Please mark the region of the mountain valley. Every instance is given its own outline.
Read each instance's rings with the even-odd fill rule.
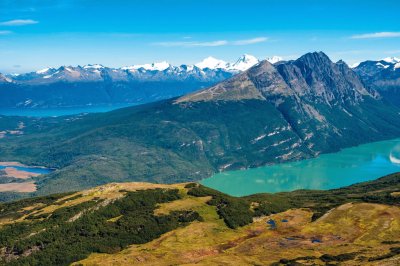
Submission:
[[[314,157],[322,153],[334,152],[343,148],[374,141],[400,137],[400,110],[395,106],[387,103],[375,90],[365,86],[354,71],[342,62],[334,63],[322,52],[308,53],[294,61],[271,64],[267,61],[263,61],[252,68],[214,86],[181,97],[143,105],[121,109],[107,113],[55,118],[21,118],[3,117],[14,127],[24,121],[23,135],[5,134],[0,141],[0,161],[16,161],[29,165],[58,169],[49,175],[33,178],[37,187],[36,196],[84,189],[111,182],[139,181],[163,183],[173,183],[199,180],[217,172],[265,165]],[[3,193],[3,200],[27,194]]]

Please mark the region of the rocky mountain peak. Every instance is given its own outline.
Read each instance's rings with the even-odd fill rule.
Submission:
[[[376,93],[366,89],[354,71],[347,66],[344,62],[333,63],[325,53],[321,52],[307,53],[295,61],[282,62],[278,64],[272,64],[267,60],[263,61],[244,72],[218,84],[210,88],[182,97],[179,101],[241,100],[250,98],[257,99],[269,99],[275,104],[278,102],[276,97],[292,97],[296,99],[303,99],[313,102],[322,103],[330,106],[333,104],[348,102],[353,104],[362,100],[363,96],[375,97]]]

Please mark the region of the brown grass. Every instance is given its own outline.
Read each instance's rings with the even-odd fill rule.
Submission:
[[[297,260],[305,265],[326,265],[319,257],[325,254],[334,255],[356,252],[356,258],[340,263],[340,265],[395,265],[399,261],[396,257],[381,261],[377,264],[372,262],[367,262],[368,258],[387,253],[391,245],[382,245],[381,241],[392,240],[400,240],[400,208],[376,204],[347,204],[332,211],[315,222],[311,222],[312,213],[306,209],[294,209],[281,213],[257,219],[253,224],[234,230],[227,228],[218,217],[213,206],[202,205],[186,198],[179,203],[162,204],[156,212],[163,213],[186,206],[196,210],[205,218],[205,222],[194,222],[187,226],[167,233],[155,240],[142,245],[134,245],[116,254],[92,254],[89,258],[78,263],[85,265],[250,265],[268,265],[278,261],[283,258],[288,259],[310,256],[315,258]],[[269,219],[273,219],[278,227],[271,231],[266,223]],[[320,239],[322,243],[313,243],[312,239]]]
[[[12,192],[10,191],[17,192],[32,192],[36,191],[36,184],[32,181],[30,182],[16,183],[0,184],[0,192]]]
[[[6,167],[4,170],[6,174],[8,177],[12,177],[22,179],[29,179],[29,178],[38,176],[41,174],[35,173],[34,173],[26,171],[19,170],[11,167]]]

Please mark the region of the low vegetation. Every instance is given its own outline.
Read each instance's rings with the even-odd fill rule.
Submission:
[[[212,264],[219,258],[230,262],[229,253],[245,266],[249,261],[262,262],[269,253],[268,261],[280,265],[290,265],[307,260],[316,263],[334,263],[359,260],[365,253],[365,249],[379,245],[379,250],[370,253],[364,260],[377,261],[396,258],[400,240],[400,227],[391,221],[400,219],[400,209],[397,194],[400,190],[400,174],[394,174],[377,180],[330,191],[300,191],[272,194],[258,194],[245,197],[233,197],[195,183],[168,185],[161,185],[141,183],[112,184],[81,192],[26,199],[0,205],[0,257],[2,262],[11,265],[65,265],[88,258],[82,263],[107,264],[108,259],[126,259],[127,254],[133,254],[136,260],[148,261],[150,265],[160,256],[173,264],[180,264],[184,260]],[[293,247],[294,253],[290,255],[283,253],[282,247]],[[180,257],[168,257],[175,252],[182,253]],[[346,250],[341,248],[346,242],[348,246]],[[265,247],[266,243],[270,243],[270,248]],[[252,248],[255,253],[248,253]]]
[[[176,211],[167,215],[157,216],[153,214],[157,204],[178,200],[180,197],[177,189],[156,189],[154,190],[145,190],[134,192],[127,192],[124,197],[113,202],[108,202],[102,199],[95,199],[72,206],[59,208],[49,214],[47,213],[42,214],[38,213],[29,215],[21,222],[4,225],[1,229],[0,244],[3,248],[1,254],[4,261],[11,265],[68,265],[72,262],[84,258],[93,252],[116,252],[132,244],[146,243],[162,234],[200,218],[198,214],[192,211]],[[35,203],[46,203],[47,199],[37,199]],[[114,222],[109,220],[115,217],[121,217]],[[17,205],[24,207],[26,202]],[[5,212],[9,213],[10,209]]]

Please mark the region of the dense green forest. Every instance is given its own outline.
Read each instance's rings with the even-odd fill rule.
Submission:
[[[6,225],[1,228],[0,241],[0,246],[6,248],[1,257],[10,265],[68,265],[72,262],[84,258],[92,252],[116,252],[133,243],[139,244],[147,242],[158,237],[162,234],[200,218],[198,214],[192,211],[174,212],[165,216],[155,216],[153,212],[157,204],[179,199],[178,191],[157,189],[134,192],[128,192],[125,197],[110,204],[105,204],[98,200],[89,201],[70,207],[61,208],[50,214],[28,216],[25,222]],[[15,215],[15,210],[27,204],[32,204],[32,200],[24,200],[19,203],[2,206],[1,217]],[[47,203],[61,196],[57,196],[34,199],[35,202]],[[108,220],[120,216],[122,217],[113,223]],[[20,258],[15,261],[11,258]],[[27,256],[30,252],[33,255]],[[32,237],[32,232],[36,232]]]
[[[352,114],[361,117],[369,117],[374,124],[364,122],[356,126],[349,120],[337,116],[333,118],[335,125],[346,128],[346,134],[339,138],[329,134],[316,134],[315,138],[302,140],[304,134],[298,132],[317,132],[317,125],[300,123],[295,131],[290,129],[288,122],[271,103],[258,100],[250,100],[235,102],[203,102],[174,104],[174,99],[155,103],[122,109],[103,114],[93,114],[85,116],[35,119],[27,122],[22,135],[11,135],[0,140],[0,161],[18,161],[28,165],[38,165],[58,169],[51,174],[35,178],[38,190],[34,196],[84,189],[112,182],[141,181],[160,183],[172,183],[194,181],[207,177],[218,171],[244,168],[312,157],[321,152],[335,152],[341,148],[376,140],[390,139],[399,135],[398,129],[392,125],[399,118],[392,115],[397,112],[389,105],[383,110],[373,102],[365,100],[362,113],[356,111]],[[373,131],[362,127],[373,127],[380,124],[381,131]],[[15,194],[6,194],[1,197],[6,200],[15,198]],[[377,114],[385,115],[385,122]],[[259,136],[271,135],[255,141]],[[298,123],[294,120],[289,123]]]

